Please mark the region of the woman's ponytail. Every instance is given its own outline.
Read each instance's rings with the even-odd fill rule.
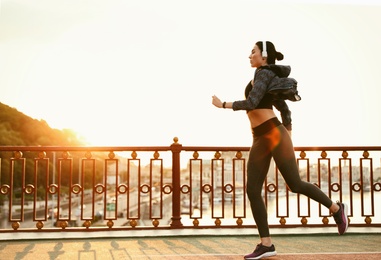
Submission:
[[[279,60],[283,60],[284,57],[282,53],[280,52],[276,52],[276,60],[281,61]]]

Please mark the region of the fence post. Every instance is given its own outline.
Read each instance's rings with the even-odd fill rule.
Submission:
[[[172,228],[180,228],[183,226],[181,222],[181,201],[180,172],[180,153],[182,149],[182,145],[178,143],[178,138],[174,137],[173,141],[175,142],[171,145],[172,157],[172,216],[170,226]]]

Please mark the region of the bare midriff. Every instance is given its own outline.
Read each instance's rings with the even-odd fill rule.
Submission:
[[[260,125],[266,121],[272,118],[277,117],[272,109],[255,109],[250,111],[247,114],[250,121],[251,128],[254,128]]]

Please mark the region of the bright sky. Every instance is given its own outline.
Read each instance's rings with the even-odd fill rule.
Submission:
[[[248,56],[255,42],[259,40],[271,40],[286,58],[277,64],[292,65],[291,77],[297,80],[302,101],[290,104],[293,117],[293,138],[295,146],[381,145],[380,98],[381,21],[381,0],[326,1],[212,0],[34,0],[0,0],[0,101],[36,119],[44,119],[52,128],[71,128],[86,138],[91,145],[168,145],[176,135],[183,145],[215,145],[250,146],[252,139],[250,127],[244,111],[236,112],[214,108],[211,103],[211,97],[214,93],[224,101],[242,100],[245,86],[255,72],[250,66]]]

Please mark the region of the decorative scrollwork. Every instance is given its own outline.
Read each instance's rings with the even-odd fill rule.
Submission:
[[[83,226],[87,228],[88,229],[91,225],[91,221],[90,220],[86,220],[83,224]]]
[[[234,186],[231,184],[226,184],[224,187],[224,191],[227,193],[232,193],[234,189]]]
[[[185,194],[191,193],[190,192],[190,186],[188,185],[182,185],[181,188],[181,192]]]
[[[110,151],[108,155],[109,159],[114,159],[115,157],[115,153],[112,151]]]
[[[242,152],[241,151],[237,151],[236,156],[237,159],[241,159],[242,157]]]
[[[212,186],[209,184],[204,184],[202,187],[202,191],[206,193],[210,193],[212,190]]]
[[[56,194],[58,191],[58,185],[56,184],[53,184],[49,185],[49,186],[48,190],[49,194]]]
[[[23,154],[21,151],[18,151],[14,152],[14,157],[15,159],[19,159],[22,158]]]
[[[61,227],[62,229],[66,229],[67,225],[68,227],[68,222],[66,221],[58,220],[56,225],[58,226],[56,227]]]
[[[96,188],[94,189],[97,194],[101,194],[105,192],[105,186],[102,184],[98,184],[94,187]]]
[[[330,186],[332,191],[336,192],[340,191],[341,188],[339,183],[332,183]]]
[[[41,152],[38,153],[38,158],[41,159],[47,158],[46,157],[46,152],[41,151]]]
[[[143,184],[142,186],[141,184],[140,191],[141,193],[148,194],[150,191],[151,190],[149,185],[147,184]]]
[[[30,194],[34,193],[35,189],[35,187],[31,184],[27,184],[29,185],[26,185],[25,189],[24,189],[26,194]]]
[[[13,230],[18,230],[19,226],[20,228],[20,223],[18,222],[12,222],[12,224],[11,225]]]
[[[266,187],[266,189],[268,192],[273,193],[277,190],[277,186],[275,184],[271,183],[269,183]]]
[[[136,219],[132,219],[131,221],[130,219],[130,225],[133,229],[134,228],[137,226],[137,220]]]
[[[154,219],[152,222],[152,223],[154,227],[158,227],[160,223],[157,219]]]
[[[10,186],[8,185],[2,185],[0,189],[0,193],[3,195],[9,194],[8,193],[10,190]]]
[[[122,184],[118,186],[118,191],[119,193],[124,194],[128,191],[128,186],[124,184]]]
[[[75,194],[79,194],[82,190],[82,186],[78,184],[74,184],[71,189],[71,192]]]
[[[85,151],[85,158],[87,159],[91,159],[92,158],[92,154],[91,151],[87,151],[86,153]]]
[[[44,223],[41,221],[39,221],[36,223],[36,227],[39,231],[40,230],[44,227]]]
[[[112,220],[108,220],[107,224],[108,228],[112,228],[114,226],[114,222]]]
[[[64,159],[68,159],[70,155],[69,152],[65,151],[63,152],[62,153],[62,158]]]
[[[361,191],[362,187],[360,183],[356,182],[357,183],[353,183],[352,186],[352,190],[356,192],[357,192]]]
[[[162,187],[162,191],[164,194],[168,194],[172,193],[172,186],[167,184]]]
[[[378,191],[377,192],[381,191],[381,183],[377,182],[378,183],[374,183],[373,187],[374,191]]]

